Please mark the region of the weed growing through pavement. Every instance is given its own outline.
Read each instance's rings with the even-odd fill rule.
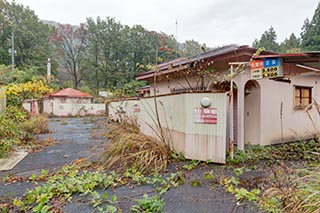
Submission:
[[[287,143],[275,146],[248,145],[246,145],[245,151],[235,150],[234,159],[231,159],[229,155],[227,158],[227,164],[239,164],[241,163],[252,164],[256,163],[261,160],[266,160],[269,164],[273,164],[278,161],[284,160],[297,161],[311,161],[309,162],[319,161],[320,149],[320,142],[316,139],[310,139],[312,140],[299,141]]]
[[[250,147],[244,152],[236,151],[234,160],[228,159],[229,166],[239,164],[252,168],[256,169],[261,161],[267,167],[270,174],[268,178],[263,178],[256,183],[251,180],[244,182],[240,182],[238,177],[245,170],[242,168],[234,170],[236,176],[229,178],[225,178],[220,183],[225,186],[227,191],[235,195],[237,201],[254,201],[260,205],[265,211],[272,212],[320,212],[320,194],[319,182],[320,170],[318,166],[320,146],[318,139],[311,139],[313,140],[295,142],[269,147],[264,147],[256,145]],[[297,162],[292,165],[302,164],[300,165],[310,165],[305,169],[301,170],[286,164],[286,162]]]
[[[15,198],[12,202],[15,211],[51,212],[57,212],[61,211],[59,205],[56,204],[56,201],[62,201],[71,202],[74,194],[84,195],[88,196],[92,206],[96,208],[100,212],[123,212],[117,205],[119,198],[115,195],[111,196],[107,193],[102,194],[97,192],[96,189],[104,189],[104,190],[121,186],[129,183],[140,184],[151,184],[154,188],[153,192],[158,194],[156,196],[149,198],[144,197],[143,199],[137,201],[137,205],[132,209],[153,209],[156,211],[162,209],[161,205],[149,203],[146,200],[157,201],[159,204],[162,203],[160,196],[172,187],[176,187],[184,183],[184,177],[182,172],[172,173],[166,178],[159,175],[149,176],[145,176],[138,171],[128,169],[122,174],[114,172],[114,171],[107,174],[100,172],[95,172],[84,170],[83,171],[74,166],[63,166],[61,170],[54,174],[49,174],[49,170],[42,170],[40,176],[32,175],[27,179],[35,184],[36,188],[32,190],[28,190],[22,198]],[[43,183],[37,186],[39,181]]]
[[[197,167],[201,162],[202,161],[196,160],[191,160],[191,163],[187,165],[184,165],[183,168],[189,171]]]
[[[143,197],[143,199],[137,199],[136,202],[137,204],[133,206],[132,206],[131,210],[136,213],[145,212],[160,213],[164,212],[165,203],[163,199],[161,199],[159,195],[155,195],[151,197],[148,196],[148,194],[144,194]]]

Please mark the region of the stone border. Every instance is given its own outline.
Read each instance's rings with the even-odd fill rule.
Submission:
[[[0,159],[0,171],[5,171],[10,170],[16,166],[19,162],[25,158],[28,154],[29,153],[24,150],[17,150],[13,155],[8,158],[6,158]]]

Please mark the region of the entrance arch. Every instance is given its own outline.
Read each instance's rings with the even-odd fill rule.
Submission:
[[[245,143],[254,144],[260,144],[261,142],[261,114],[261,94],[260,87],[259,83],[255,80],[250,80],[245,84],[244,91],[244,135]]]

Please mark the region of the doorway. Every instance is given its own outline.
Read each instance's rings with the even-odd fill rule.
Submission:
[[[250,80],[245,84],[244,91],[244,133],[245,143],[248,144],[260,144],[261,136],[260,138],[261,132],[261,115],[260,117],[261,111],[261,95],[260,86],[258,82],[254,80]]]

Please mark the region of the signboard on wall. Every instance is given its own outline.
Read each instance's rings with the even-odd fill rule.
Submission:
[[[262,70],[264,67],[264,60],[254,60],[256,61],[252,61],[250,62],[251,70],[251,79],[259,79],[263,78],[262,71]]]
[[[194,121],[195,123],[208,124],[217,124],[217,108],[207,108],[198,107],[194,108]]]
[[[251,72],[251,79],[273,78],[282,77],[283,77],[283,63],[281,58],[266,58],[262,60],[258,60],[252,61],[250,62]]]

